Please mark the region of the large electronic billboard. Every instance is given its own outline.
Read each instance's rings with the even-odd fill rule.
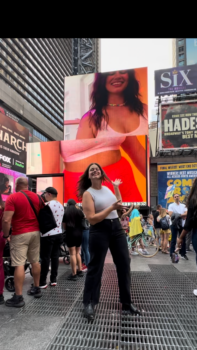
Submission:
[[[160,148],[167,148],[171,149],[176,148],[190,148],[197,147],[197,101],[192,101],[188,102],[177,102],[169,104],[162,104],[160,116],[161,116],[161,137]]]
[[[167,208],[169,204],[174,202],[173,193],[178,193],[180,196],[180,200],[182,203],[186,203],[187,198],[193,183],[193,181],[197,176],[197,163],[171,163],[169,164],[158,164],[157,168],[158,172],[158,203],[162,205],[162,207]],[[166,196],[168,189],[172,189],[171,194]]]
[[[99,163],[110,179],[121,178],[123,183],[120,187],[121,194],[124,202],[147,203],[147,142],[148,126],[147,68],[137,68],[139,69],[122,70],[113,72],[67,77],[65,79],[64,122],[64,140],[44,143],[28,144],[27,149],[27,175],[52,174],[64,173],[64,201],[67,202],[69,198],[77,199],[76,194],[77,182],[89,164],[95,162]],[[109,188],[111,185],[106,184]]]
[[[13,120],[4,114],[0,112],[0,166],[9,169],[22,173],[26,174],[26,143],[29,142],[29,130],[23,126]]]
[[[10,194],[15,193],[15,183],[17,178],[20,177],[26,177],[26,175],[12,170],[13,169],[8,169],[0,166],[0,192],[2,196],[3,201],[7,201],[6,200]]]

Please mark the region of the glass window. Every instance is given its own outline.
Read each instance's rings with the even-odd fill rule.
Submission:
[[[184,61],[180,61],[179,64],[179,66],[184,66]]]
[[[183,47],[179,47],[179,52],[184,52],[184,47],[182,46]]]
[[[178,41],[178,45],[180,46],[184,45],[184,39],[182,39]]]
[[[183,60],[185,58],[184,55],[185,54],[179,54],[179,60]]]

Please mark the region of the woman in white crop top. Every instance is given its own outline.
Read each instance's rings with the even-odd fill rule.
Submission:
[[[136,167],[141,174],[145,184],[146,175],[146,148],[144,139],[139,139],[138,135],[148,135],[147,105],[141,103],[139,89],[139,83],[135,76],[135,70],[125,70],[108,73],[96,73],[95,78],[92,95],[92,108],[81,119],[75,141],[69,141],[69,145],[64,141],[61,142],[61,153],[65,167],[65,191],[68,197],[73,197],[73,192],[79,177],[87,167],[91,163],[95,161],[101,165],[106,173],[110,177],[112,176],[123,179],[123,183],[120,188],[124,202],[141,202],[146,200],[142,195],[144,191],[136,185],[136,183],[132,168],[132,163]],[[112,184],[108,187],[112,190]]]
[[[121,203],[121,195],[119,189],[119,184],[121,184],[121,180],[110,181],[98,163],[91,163],[88,167],[78,182],[78,195],[82,200],[83,209],[88,221],[91,225],[90,230],[89,244],[90,258],[85,284],[83,300],[84,306],[84,316],[90,320],[94,319],[94,307],[99,301],[102,273],[107,250],[110,249],[117,271],[120,294],[120,300],[122,304],[122,309],[131,314],[138,314],[141,312],[131,303],[130,287],[131,283],[130,268],[130,261],[126,238],[117,214],[117,210],[123,210],[124,208]],[[111,182],[114,188],[115,194],[108,188],[101,185],[104,180]]]

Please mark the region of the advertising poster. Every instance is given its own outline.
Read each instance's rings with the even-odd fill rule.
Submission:
[[[23,174],[12,170],[1,167],[0,168],[0,192],[2,196],[3,201],[7,201],[6,200],[10,194],[15,193],[15,183],[17,178],[20,177],[25,177],[27,176]]]
[[[27,175],[45,175],[64,173],[64,203],[67,203],[68,199],[72,198],[78,201],[76,190],[78,181],[83,172],[73,163],[73,171],[67,170],[67,156],[71,158],[73,153],[83,157],[84,149],[90,148],[90,141],[92,148],[94,145],[94,152],[98,146],[96,139],[93,146],[92,140],[84,139],[86,140],[54,141],[50,142],[32,143],[27,143]],[[115,164],[103,166],[103,168],[107,175],[113,180],[117,178],[122,179],[123,183],[120,185],[120,189],[123,201],[129,203],[134,202],[145,206],[146,200],[146,166],[147,162],[146,147],[146,136],[137,136],[138,150],[136,148],[136,161],[139,160],[138,165],[131,161],[126,152],[122,148],[121,150],[119,159]],[[100,164],[101,160],[99,153],[94,153],[94,162]],[[91,162],[88,160],[81,158],[84,165],[85,170]],[[100,139],[103,145],[107,146],[107,139]],[[106,164],[112,160],[106,154],[105,163]],[[111,189],[113,189],[112,185],[108,183],[104,183]],[[141,157],[137,156],[141,153]],[[137,142],[134,137],[134,142]]]
[[[64,173],[64,199],[65,203],[71,198],[77,200],[76,193],[77,183],[80,177],[90,164],[96,162],[102,167],[111,180],[119,178],[124,182],[120,186],[123,201],[128,203],[132,202],[141,203],[147,203],[146,187],[147,167],[147,152],[146,137],[148,133],[147,94],[147,68],[140,68],[106,73],[100,73],[69,77],[65,77],[64,124],[64,140],[54,146],[48,142],[46,147],[41,143],[37,145],[28,145],[27,150],[27,174],[50,174],[49,165],[56,174],[59,170]],[[56,155],[59,147],[60,158]],[[49,164],[45,161],[49,156]],[[109,188],[113,187],[106,183]]]
[[[47,187],[53,187],[57,190],[58,194],[57,199],[63,206],[64,201],[63,194],[63,176],[58,176],[60,177],[43,177],[37,178],[37,186],[36,190],[37,194],[41,195]]]
[[[187,38],[186,41],[186,59],[187,65],[196,65],[197,63],[197,38]]]
[[[189,93],[197,91],[197,64],[195,64],[191,66],[182,66],[155,71],[155,96],[159,96],[170,94],[176,94]]]
[[[163,208],[168,208],[169,204],[174,202],[173,194],[178,193],[180,196],[180,201],[185,204],[192,185],[194,180],[197,176],[197,163],[188,163],[174,164],[158,164],[157,168],[158,172],[158,204],[161,204]],[[171,189],[171,197],[169,195]],[[166,197],[166,193],[168,194]]]
[[[4,104],[3,107],[0,103],[0,113],[4,114],[5,115],[16,122],[23,126],[29,130],[29,141],[27,142],[33,142],[33,127],[27,123],[23,120],[19,118],[16,114],[12,113],[6,108],[5,108]]]
[[[161,105],[161,143],[160,148],[188,148],[197,147],[197,101],[192,102],[185,102],[181,103],[165,104]]]
[[[26,173],[26,143],[29,142],[29,130],[24,127],[10,118],[0,112],[0,166],[12,170],[17,171],[21,173]]]

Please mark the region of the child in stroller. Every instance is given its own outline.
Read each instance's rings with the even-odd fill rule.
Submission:
[[[63,262],[67,265],[71,264],[70,263],[70,257],[69,252],[66,247],[66,233],[65,231],[62,235],[63,239],[61,244],[60,247],[60,255],[58,256],[63,257]]]
[[[11,264],[10,251],[9,243],[8,241],[5,245],[3,255],[3,262],[5,281],[5,287],[9,292],[13,292],[15,291],[14,282],[14,268]],[[24,268],[27,274],[29,272],[31,275],[32,277],[31,264],[28,262],[27,261],[24,267]]]

